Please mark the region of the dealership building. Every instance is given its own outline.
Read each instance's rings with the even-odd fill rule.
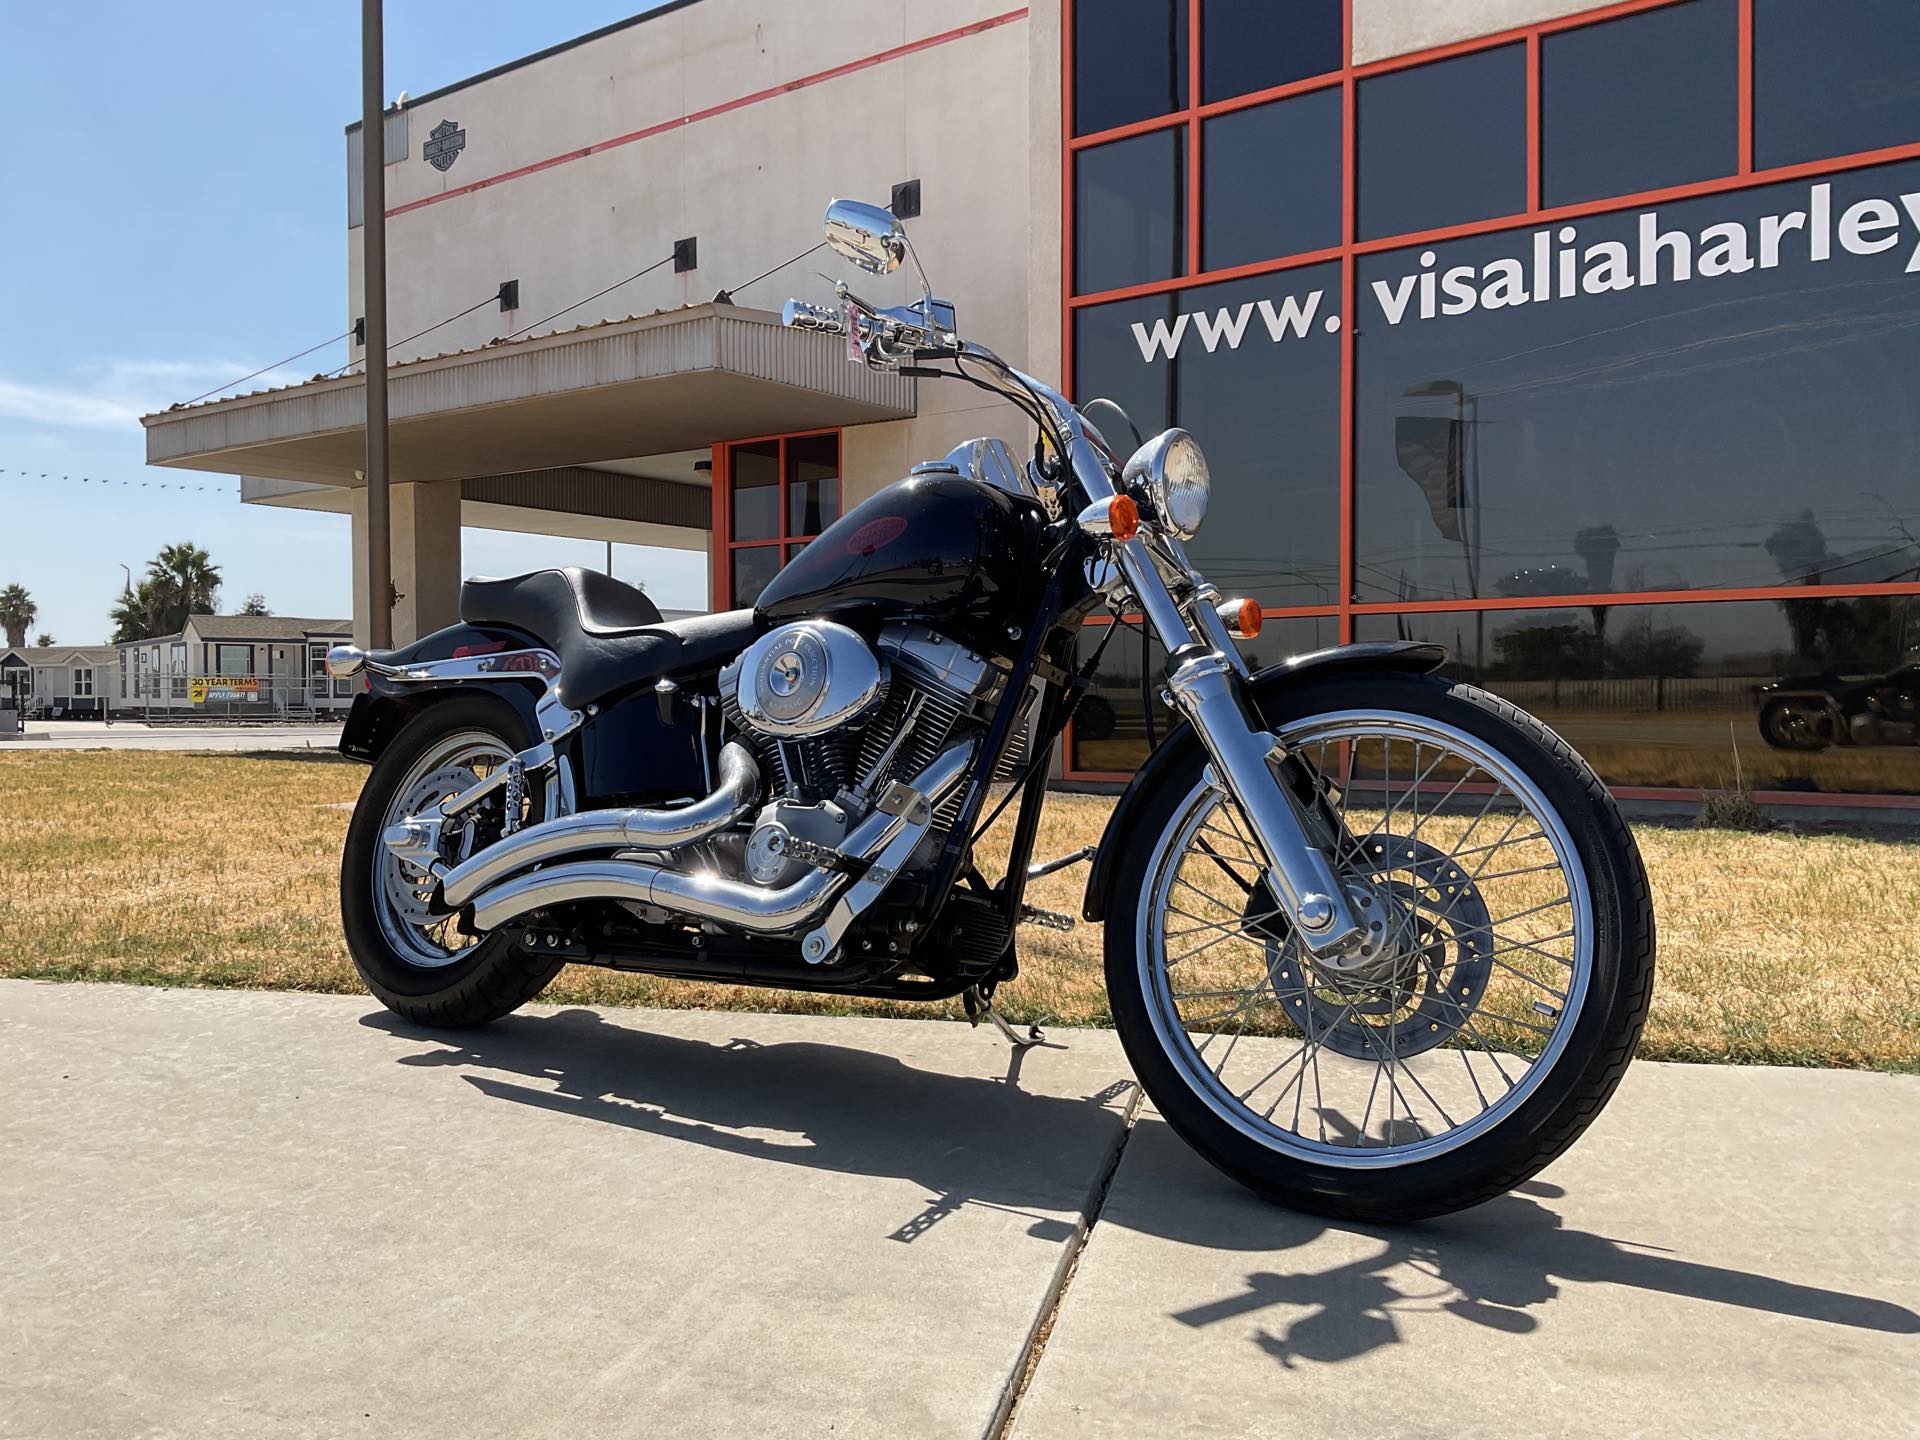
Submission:
[[[1623,794],[1681,797],[1743,777],[1766,797],[1920,809],[1920,9],[1907,0],[1635,0],[1594,9],[1558,0],[1042,0],[1023,8],[965,0],[681,0],[390,110],[382,139],[388,201],[394,632],[403,639],[454,617],[462,523],[705,552],[713,607],[748,604],[777,567],[849,506],[973,435],[1032,443],[1018,414],[977,391],[848,365],[843,342],[778,327],[782,299],[830,300],[832,275],[881,304],[907,299],[907,277],[862,278],[815,245],[828,197],[894,202],[961,331],[1080,398],[1112,397],[1147,435],[1176,423],[1200,438],[1215,474],[1212,512],[1190,551],[1214,581],[1266,608],[1257,661],[1343,640],[1407,637],[1445,642],[1456,672],[1544,716]],[[354,515],[356,627],[366,630],[362,383],[352,374],[148,416],[151,462],[240,474],[247,502]],[[1141,683],[1156,659],[1125,634],[1060,761],[1069,778],[1123,777],[1170,721]],[[346,141],[348,322],[360,314],[358,127]]]

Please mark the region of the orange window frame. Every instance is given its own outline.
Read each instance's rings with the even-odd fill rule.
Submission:
[[[730,609],[743,602],[733,594],[733,556],[738,550],[777,549],[784,565],[796,547],[817,538],[817,534],[789,534],[789,496],[788,446],[791,441],[829,436],[834,438],[837,480],[844,498],[843,445],[841,426],[752,437],[715,444],[712,448],[712,536],[710,574],[710,605],[715,612]],[[779,480],[778,522],[780,533],[777,537],[741,541],[734,538],[734,498],[732,455],[736,447],[777,443],[776,463]]]

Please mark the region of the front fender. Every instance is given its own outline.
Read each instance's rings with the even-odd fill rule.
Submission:
[[[1264,711],[1267,700],[1308,678],[1317,679],[1331,674],[1380,671],[1423,674],[1436,670],[1447,660],[1447,651],[1440,645],[1424,642],[1357,642],[1305,653],[1253,674],[1249,687],[1253,705]],[[1182,721],[1148,757],[1119,799],[1094,858],[1083,905],[1083,917],[1090,922],[1101,922],[1105,917],[1116,851],[1130,831],[1135,811],[1160,777],[1188,759],[1201,745],[1190,724]]]

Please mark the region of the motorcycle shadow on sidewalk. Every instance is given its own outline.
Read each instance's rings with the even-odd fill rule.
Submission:
[[[886,1237],[906,1244],[972,1206],[1034,1215],[1034,1236],[1063,1241],[1071,1227],[1038,1210],[1072,1208],[1085,1195],[1086,1175],[1062,1176],[1057,1157],[1101,1109],[1114,1118],[1128,1086],[1111,1086],[1082,1098],[1020,1089],[1017,1058],[1004,1078],[961,1076],[916,1068],[893,1056],[824,1042],[710,1042],[607,1024],[595,1011],[574,1008],[546,1016],[516,1015],[456,1041],[376,1011],[360,1023],[432,1048],[398,1057],[402,1065],[449,1068],[488,1097],[788,1165],[917,1182],[934,1197],[925,1211],[904,1221]],[[1920,1314],[1892,1302],[1692,1261],[1659,1249],[1571,1228],[1550,1204],[1567,1192],[1539,1179],[1469,1211],[1414,1226],[1370,1226],[1328,1221],[1268,1204],[1214,1171],[1155,1117],[1139,1118],[1126,1141],[1127,1183],[1113,1187],[1095,1223],[1216,1251],[1273,1252],[1304,1248],[1325,1237],[1366,1242],[1368,1253],[1316,1270],[1249,1272],[1240,1291],[1173,1310],[1170,1320],[1197,1330],[1254,1314],[1271,1316],[1255,1343],[1282,1366],[1347,1361],[1403,1340],[1395,1315],[1418,1310],[1521,1336],[1540,1328],[1538,1312],[1570,1285],[1622,1286],[1816,1322],[1898,1334],[1920,1333]]]
[[[1138,1125],[1128,1147],[1135,1183],[1116,1188],[1100,1220],[1123,1228],[1154,1231],[1157,1217],[1178,1218],[1180,1238],[1228,1251],[1279,1251],[1324,1241],[1318,1266],[1251,1270],[1238,1290],[1174,1310],[1169,1318],[1196,1331],[1257,1317],[1254,1345],[1283,1368],[1347,1361],[1406,1341],[1401,1318],[1445,1314],[1454,1320],[1520,1337],[1542,1329],[1550,1303],[1581,1287],[1617,1287],[1823,1324],[1901,1335],[1920,1334],[1920,1314],[1895,1302],[1696,1261],[1657,1246],[1574,1228],[1552,1202],[1568,1199],[1568,1190],[1543,1179],[1528,1180],[1506,1195],[1453,1215],[1411,1225],[1365,1225],[1330,1222],[1269,1207],[1208,1167],[1158,1122]]]

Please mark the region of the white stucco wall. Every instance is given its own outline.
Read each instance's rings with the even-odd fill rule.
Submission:
[[[665,255],[680,237],[698,237],[699,268],[678,276],[667,267],[568,314],[555,329],[710,299],[819,240],[821,211],[835,194],[887,201],[894,182],[921,180],[924,214],[909,227],[939,294],[958,303],[962,330],[1024,365],[1030,340],[1030,138],[1028,21],[1023,17],[585,155],[576,152],[1009,13],[1008,0],[864,0],[768,5],[762,0],[704,0],[409,107],[407,156],[386,170],[389,211],[496,176],[499,182],[389,218],[389,334],[406,337],[518,278],[521,308],[510,316],[490,305],[395,352],[395,359],[471,347],[540,319]],[[1018,414],[961,384],[922,384],[919,419],[848,430],[842,455],[849,503],[972,434],[997,433],[1024,448]],[[821,302],[832,294],[820,270],[887,304],[909,296],[908,273],[876,280],[824,251],[740,293],[741,302],[776,307],[790,293]],[[451,119],[465,131],[465,148],[444,174],[420,157],[433,125]],[[349,230],[350,313],[361,314],[358,229]],[[1039,133],[1057,149],[1057,122]]]
[[[1467,40],[1596,8],[1592,0],[1353,0],[1352,58],[1357,65],[1432,47]]]

